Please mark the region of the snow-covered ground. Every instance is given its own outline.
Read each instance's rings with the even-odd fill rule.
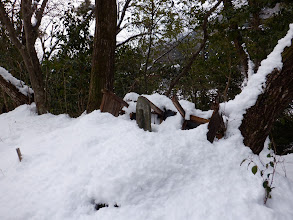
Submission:
[[[207,125],[202,125],[194,129],[186,131],[180,130],[182,119],[180,114],[169,118],[160,125],[152,125],[154,132],[145,132],[125,115],[117,118],[107,113],[93,112],[74,119],[64,115],[55,116],[50,114],[37,116],[34,104],[21,106],[11,112],[0,115],[0,219],[10,220],[37,219],[110,219],[134,219],[138,220],[147,219],[194,219],[270,219],[291,220],[293,216],[293,181],[284,177],[282,170],[275,175],[274,187],[271,198],[265,206],[263,200],[265,193],[259,173],[253,175],[247,164],[239,165],[243,159],[250,157],[260,166],[259,159],[242,143],[242,139],[235,135],[216,141],[212,144],[206,140]],[[172,103],[170,99],[157,94],[147,97],[156,104],[172,108]],[[94,207],[98,203],[106,203],[110,206],[96,211]],[[19,147],[23,155],[23,161],[19,162],[15,149]],[[183,107],[189,109],[186,101],[181,103]],[[288,155],[288,162],[293,163],[293,158]],[[288,177],[293,174],[292,169],[286,173]],[[120,207],[113,207],[116,203]]]

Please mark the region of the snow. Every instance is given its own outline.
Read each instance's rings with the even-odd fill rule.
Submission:
[[[186,220],[250,219],[269,220],[293,220],[293,171],[291,165],[286,171],[287,179],[281,168],[275,173],[272,195],[265,206],[263,202],[265,192],[262,186],[263,180],[259,173],[252,175],[251,166],[246,163],[240,166],[242,159],[251,158],[260,169],[264,169],[264,158],[268,151],[266,147],[259,157],[253,154],[249,148],[244,146],[242,137],[238,129],[246,109],[253,105],[257,97],[263,90],[266,75],[276,68],[282,68],[280,56],[285,46],[289,46],[293,33],[293,24],[291,24],[287,36],[280,41],[274,50],[261,65],[258,72],[251,76],[246,87],[234,100],[221,104],[221,110],[228,119],[228,128],[226,137],[211,144],[206,138],[207,123],[194,129],[184,131],[180,130],[183,120],[180,114],[169,118],[160,125],[154,125],[153,132],[146,132],[139,128],[126,114],[117,118],[107,113],[102,113],[98,110],[88,114],[84,114],[77,118],[71,118],[66,115],[37,115],[35,105],[22,105],[11,112],[0,115],[0,219],[10,220],[43,219],[66,219],[137,220]],[[170,99],[159,94],[143,95],[160,108],[176,110]],[[203,117],[208,117],[211,113],[194,109],[194,105],[181,99],[180,103],[187,112]],[[134,109],[138,94],[132,93],[123,98],[131,104],[129,108]],[[99,203],[106,203],[110,206],[96,211],[93,206]],[[24,159],[19,163],[15,150],[20,147]],[[287,165],[293,163],[292,155],[282,157]]]
[[[33,90],[26,85],[25,84],[23,81],[19,80],[11,75],[7,70],[2,67],[0,67],[0,75],[8,82],[9,82],[15,86],[20,92],[26,96],[28,96],[34,93]]]
[[[126,116],[114,117],[107,113],[102,113],[98,110],[74,119],[64,115],[57,116],[49,114],[38,116],[34,104],[21,106],[11,112],[0,115],[1,138],[0,143],[0,219],[110,219],[213,219],[292,219],[293,215],[292,205],[293,191],[293,181],[286,178],[282,172],[276,174],[273,198],[268,201],[267,205],[263,204],[264,191],[261,176],[252,174],[247,165],[239,165],[244,158],[251,157],[257,162],[259,158],[243,145],[242,140],[236,135],[216,141],[212,144],[206,140],[207,125],[202,125],[194,129],[185,131],[180,130],[182,122],[180,114],[169,118],[160,125],[156,125],[155,132],[145,132]],[[157,105],[170,107],[171,99],[157,94],[146,96]],[[96,211],[93,206],[97,203],[106,203],[110,206]],[[23,161],[19,162],[15,150],[18,146],[23,154]],[[187,101],[181,101],[182,106],[187,106]],[[287,172],[287,176],[293,175],[292,170]],[[137,97],[134,93],[127,96]],[[115,208],[116,203],[119,207]]]
[[[236,9],[240,8],[244,6],[248,5],[248,1],[246,0],[235,0],[231,2],[233,3],[233,4]]]
[[[256,74],[251,75],[246,86],[239,95],[236,96],[235,99],[230,101],[226,103],[221,103],[221,110],[223,114],[233,119],[233,122],[231,119],[227,130],[227,134],[230,135],[235,134],[235,132],[239,132],[238,128],[240,125],[243,118],[243,113],[244,115],[247,109],[254,105],[257,99],[258,95],[260,95],[265,87],[266,78],[268,74],[269,74],[275,69],[281,70],[283,65],[282,61],[282,57],[281,55],[285,48],[291,45],[291,40],[293,37],[293,23],[289,25],[289,29],[285,37],[279,40],[278,43],[274,49],[268,56],[265,60],[262,61],[260,66]]]

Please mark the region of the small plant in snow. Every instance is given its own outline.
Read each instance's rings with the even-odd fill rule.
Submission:
[[[255,175],[258,171],[263,180],[263,186],[265,190],[264,204],[266,204],[267,200],[272,197],[271,193],[274,188],[273,185],[274,178],[277,166],[279,163],[283,163],[284,161],[281,157],[276,155],[273,150],[273,146],[274,146],[273,142],[269,144],[268,149],[271,151],[269,152],[266,157],[270,160],[265,164],[262,163],[263,170],[254,162],[252,157],[245,159],[241,162],[240,166],[246,161],[248,161],[248,168],[252,163],[253,165],[250,171]]]

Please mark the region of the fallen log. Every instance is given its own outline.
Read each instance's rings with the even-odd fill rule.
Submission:
[[[18,88],[10,82],[8,81],[0,74],[0,86],[3,91],[18,105],[27,104],[31,104],[29,103],[33,102],[33,94],[27,93],[28,94],[27,96],[20,92]]]

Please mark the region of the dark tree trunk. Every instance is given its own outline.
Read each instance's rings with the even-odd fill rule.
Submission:
[[[249,147],[255,154],[259,154],[262,150],[264,146],[264,143],[271,130],[273,123],[281,113],[288,105],[292,101],[293,97],[293,39],[290,47],[285,49],[282,55],[283,67],[281,71],[275,70],[267,77],[266,87],[263,92],[258,98],[255,105],[248,109],[246,114],[245,114],[241,125],[240,130],[244,138],[244,144]]]
[[[44,88],[43,77],[40,64],[37,55],[35,47],[35,43],[38,36],[38,29],[36,28],[38,24],[34,27],[31,22],[33,12],[31,8],[32,6],[30,2],[26,0],[22,0],[21,5],[23,20],[24,30],[25,34],[26,50],[22,52],[22,56],[27,69],[29,73],[30,79],[34,93],[34,97],[38,113],[39,114],[43,114],[47,112],[46,99]]]
[[[92,66],[90,86],[89,93],[89,97],[87,109],[87,112],[91,112],[96,109],[98,109],[101,103],[102,99],[102,89],[106,89],[113,92],[114,70],[114,62],[116,43],[117,14],[116,0],[95,0],[96,6],[95,10],[96,18],[95,36],[94,43],[94,48],[92,60]]]

